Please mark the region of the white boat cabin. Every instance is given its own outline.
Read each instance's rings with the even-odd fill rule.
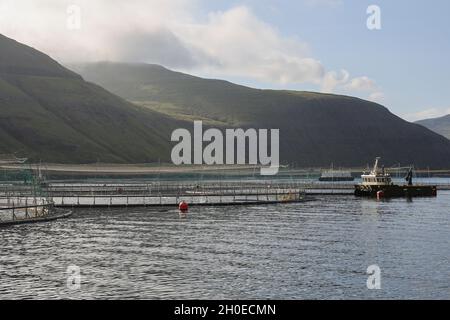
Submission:
[[[380,158],[376,158],[376,159],[374,167],[370,174],[364,174],[361,176],[362,180],[362,185],[366,185],[370,186],[377,185],[390,185],[392,184],[392,180],[390,175],[386,173],[385,174],[384,168],[380,170],[378,169],[378,165]]]

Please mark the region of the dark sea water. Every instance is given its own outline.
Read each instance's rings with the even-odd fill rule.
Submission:
[[[357,298],[450,299],[450,192],[442,190],[437,198],[384,200],[360,199],[350,196],[320,196],[307,202],[295,204],[242,207],[192,207],[187,218],[180,218],[177,209],[77,209],[71,218],[47,223],[0,228],[0,298],[7,299],[83,298],[218,299],[331,299]],[[381,268],[381,290],[367,289],[367,267],[375,264]],[[80,289],[67,288],[67,268],[72,265],[79,266],[81,274]]]

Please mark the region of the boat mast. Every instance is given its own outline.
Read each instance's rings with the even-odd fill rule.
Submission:
[[[378,171],[378,165],[380,158],[381,157],[376,157],[375,163],[373,169],[373,174],[374,174],[376,175]]]

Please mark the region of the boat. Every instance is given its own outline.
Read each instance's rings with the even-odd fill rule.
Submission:
[[[363,173],[362,177],[362,183],[355,186],[355,196],[366,197],[376,197],[380,198],[383,197],[387,198],[398,197],[433,197],[437,196],[437,187],[429,185],[415,185],[412,183],[413,173],[414,172],[411,166],[405,179],[408,183],[404,185],[398,185],[393,183],[390,174],[386,172],[384,167],[379,168],[379,162],[381,158],[377,157],[373,168],[370,173]]]
[[[349,171],[331,170],[326,170],[328,171],[323,171],[319,179],[319,181],[329,181],[333,182],[336,181],[354,181],[354,178]]]

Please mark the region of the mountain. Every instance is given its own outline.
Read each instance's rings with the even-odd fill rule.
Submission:
[[[406,122],[392,114],[383,106],[352,97],[305,92],[265,90],[254,89],[219,80],[204,79],[172,71],[157,65],[104,63],[78,65],[73,67],[80,75],[64,67],[43,53],[0,35],[0,153],[11,153],[37,161],[64,163],[92,163],[96,162],[125,163],[169,162],[171,149],[170,134],[176,127],[192,128],[192,119],[204,120],[206,125],[222,128],[280,128],[280,154],[282,163],[295,163],[300,166],[358,166],[372,162],[375,156],[382,156],[387,165],[399,163],[438,168],[448,167],[450,156],[450,141],[420,125]]]
[[[85,78],[132,102],[175,119],[202,120],[209,125],[232,128],[239,126],[245,128],[280,128],[280,158],[283,163],[294,163],[300,166],[329,166],[332,162],[336,166],[360,166],[372,162],[376,156],[381,156],[385,165],[404,164],[414,164],[420,167],[428,166],[438,168],[448,167],[450,163],[450,141],[439,135],[417,124],[409,123],[394,115],[386,108],[378,104],[352,97],[308,92],[264,90],[250,88],[219,80],[205,79],[169,70],[157,65],[109,63],[105,62],[72,66],[76,70]]]
[[[449,139],[450,139],[450,115],[447,115],[442,117],[436,118],[428,119],[417,121],[416,123],[421,125]]]
[[[108,162],[115,163],[156,162],[163,157],[167,160],[170,150],[169,140],[171,129],[182,124],[160,113],[134,105],[96,85],[85,81],[81,76],[67,69],[46,55],[32,48],[0,35],[0,153],[7,154],[14,153],[20,156],[28,157],[32,161],[40,161],[64,163],[79,163]]]

